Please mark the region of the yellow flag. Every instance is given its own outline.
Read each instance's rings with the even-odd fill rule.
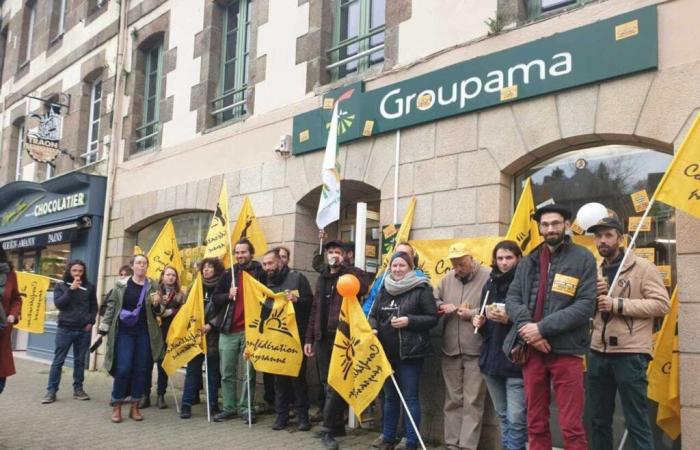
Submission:
[[[229,221],[228,204],[228,198],[226,185],[225,181],[222,185],[219,200],[216,206],[205,241],[206,251],[205,249],[204,258],[215,257],[220,258],[226,267],[230,267]]]
[[[247,195],[244,199],[236,224],[231,234],[231,248],[234,248],[236,242],[242,238],[246,238],[251,242],[255,249],[256,255],[262,255],[267,252],[267,243],[263,232],[253,210],[252,205]]]
[[[45,320],[46,296],[51,280],[47,277],[35,274],[24,272],[17,272],[18,290],[22,299],[20,319],[14,328],[33,333],[43,333]]]
[[[292,303],[287,300],[285,293],[274,293],[247,273],[243,272],[243,291],[245,319],[246,353],[255,370],[267,373],[298,377],[303,359],[303,354],[296,322],[295,311]]]
[[[399,229],[396,235],[394,247],[400,243],[408,241],[414,215],[416,203],[416,197],[412,197],[405,213]],[[383,255],[381,267],[378,268],[377,273],[379,277],[388,267],[393,250],[384,255]]]
[[[200,353],[206,353],[206,337],[201,331],[204,325],[204,299],[201,275],[199,273],[188,295],[186,302],[177,313],[171,324],[166,340],[166,351],[161,365],[168,375],[172,375],[178,368],[183,366]]]
[[[669,436],[674,440],[679,436],[681,431],[680,414],[679,345],[677,330],[677,323],[679,307],[679,299],[675,288],[671,298],[671,308],[664,320],[655,342],[653,359],[649,365],[647,373],[648,377],[648,397],[659,404],[657,415],[657,425]]]
[[[139,245],[135,245],[133,249],[133,255],[141,255],[145,254]]]
[[[700,115],[698,115],[666,171],[652,198],[684,211],[700,219]]]
[[[528,254],[538,245],[544,240],[539,233],[537,222],[533,218],[535,208],[533,192],[530,178],[528,178],[518,203],[505,239],[514,240],[520,247],[524,254]]]
[[[353,409],[358,417],[377,396],[381,390],[387,377],[391,375],[393,371],[390,364],[378,339],[373,333],[356,297],[344,297],[342,305],[328,373],[328,382],[345,400]]]
[[[152,246],[148,254],[149,263],[148,267],[147,276],[152,279],[157,281],[166,264],[172,266],[177,270],[179,276],[182,276],[184,267],[176,239],[175,230],[171,218],[166,223]]]
[[[433,240],[413,240],[409,242],[419,256],[419,269],[427,275],[433,285],[437,285],[444,276],[446,272],[452,268],[450,260],[447,258],[449,247],[456,243],[464,243],[470,251],[475,260],[486,266],[491,264],[491,257],[494,246],[503,239],[502,237],[495,236],[491,237],[483,237]]]

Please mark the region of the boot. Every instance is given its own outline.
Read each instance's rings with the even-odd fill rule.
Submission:
[[[139,402],[132,402],[131,404],[131,408],[129,414],[129,416],[132,420],[137,421],[142,421],[143,417],[139,410]]]
[[[298,428],[297,426],[298,431],[309,431],[311,428],[309,417],[308,410],[299,410],[295,413],[298,420]]]
[[[394,450],[395,448],[394,444],[391,444],[383,441],[379,448],[381,450]]]
[[[147,395],[142,397],[138,405],[140,409],[144,409],[150,407],[151,405],[150,399],[150,395]]]
[[[111,419],[113,423],[118,423],[122,422],[121,407],[121,403],[117,402],[116,401],[113,405],[113,410]]]
[[[158,395],[157,398],[157,408],[160,409],[165,409],[168,407],[166,403],[164,395]]]

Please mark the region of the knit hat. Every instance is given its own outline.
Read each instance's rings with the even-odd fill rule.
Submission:
[[[404,252],[396,252],[392,255],[391,260],[392,264],[395,259],[400,258],[404,260],[411,269],[415,268],[414,267],[413,258],[412,260],[411,256]]]

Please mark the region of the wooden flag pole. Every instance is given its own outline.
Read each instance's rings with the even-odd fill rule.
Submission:
[[[411,413],[402,394],[398,384],[395,378],[393,372],[390,376],[393,382],[395,388],[404,408],[408,418],[415,431],[421,446],[422,450],[427,450],[421,436],[419,429],[416,425]]]

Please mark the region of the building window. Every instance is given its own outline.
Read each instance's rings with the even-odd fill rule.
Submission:
[[[26,125],[22,124],[17,127],[16,165],[15,181],[21,181],[23,178],[23,162],[24,148],[25,130],[25,126]]]
[[[21,66],[29,62],[31,55],[31,51],[33,40],[34,28],[36,12],[36,5],[33,3],[27,3],[26,8],[27,8],[25,26],[23,32],[24,37],[23,42],[22,57],[20,58]]]
[[[99,158],[99,141],[100,121],[101,111],[102,89],[102,82],[99,78],[92,83],[90,91],[90,105],[88,121],[88,134],[86,151],[81,156],[84,160],[86,165],[96,162]]]
[[[57,39],[63,35],[65,31],[65,22],[67,11],[67,0],[54,0],[53,12],[51,20],[52,36],[54,40]]]
[[[218,96],[212,101],[213,107],[212,114],[215,118],[217,124],[244,116],[247,112],[246,103],[247,103],[246,92],[248,80],[250,26],[250,0],[237,0],[225,7],[223,17],[222,34],[221,64],[218,91]]]
[[[158,44],[145,50],[144,51],[145,65],[143,99],[143,111],[142,115],[141,126],[136,129],[136,151],[143,151],[155,147],[158,141],[159,129],[159,112],[160,88],[162,73],[162,44]]]
[[[587,0],[529,0],[527,4],[528,6],[528,13],[531,18],[536,18],[543,15],[547,15],[553,13],[558,13],[572,6],[577,6],[584,3]]]
[[[350,74],[362,72],[370,66],[384,61],[385,24],[386,0],[338,0],[335,15],[333,45],[327,52],[332,63],[327,66],[334,80],[342,78]]]

